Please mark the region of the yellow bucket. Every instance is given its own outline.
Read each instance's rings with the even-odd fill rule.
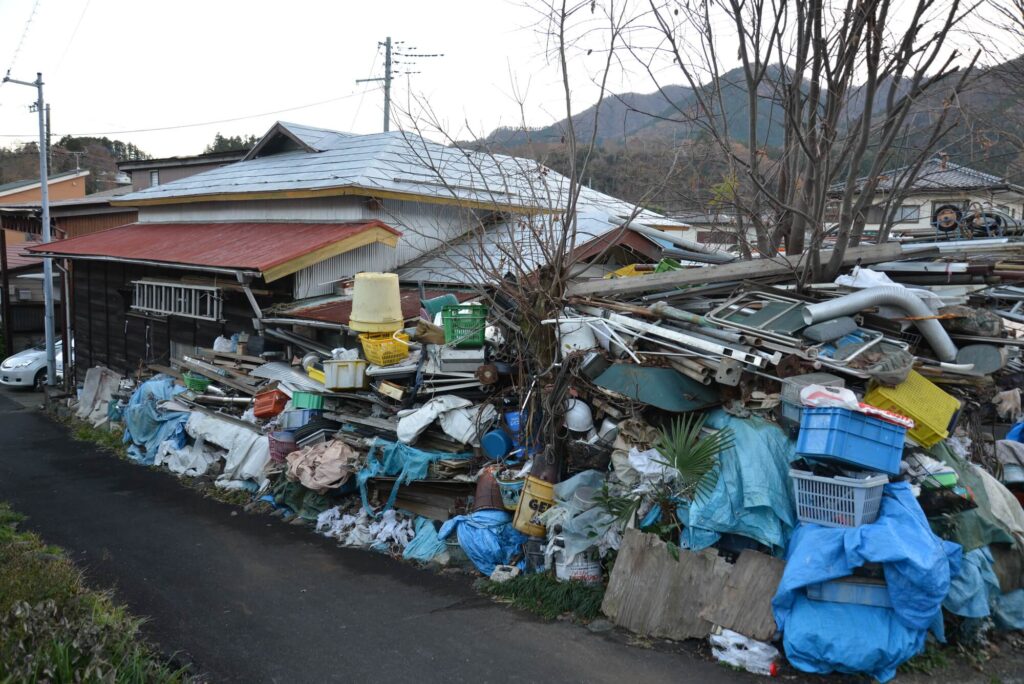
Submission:
[[[540,522],[538,518],[554,504],[553,491],[554,484],[528,475],[523,488],[513,521],[513,527],[527,535],[537,537],[544,536],[546,529]]]

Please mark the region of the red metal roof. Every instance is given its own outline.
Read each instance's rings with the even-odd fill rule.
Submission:
[[[352,307],[352,302],[351,298],[333,300],[291,310],[286,314],[290,317],[307,319],[331,323],[348,324]],[[421,307],[420,302],[420,294],[417,288],[400,290],[400,299],[403,318],[407,320],[417,318]],[[450,293],[444,290],[426,290],[425,294],[427,299],[431,299]],[[453,293],[461,302],[474,297],[471,293],[462,293]]]
[[[379,221],[362,223],[134,223],[70,239],[33,247],[28,251],[70,257],[107,258],[258,271],[263,272],[376,228],[383,229],[398,237],[399,232]]]
[[[24,243],[15,245],[8,245],[6,250],[7,254],[7,265],[9,270],[13,271],[24,268],[42,265],[42,259],[38,257],[23,255],[25,248],[36,245],[38,243]]]

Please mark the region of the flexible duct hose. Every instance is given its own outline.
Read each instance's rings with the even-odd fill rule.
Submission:
[[[888,286],[880,286],[862,290],[831,300],[805,306],[802,311],[803,319],[807,325],[853,314],[864,309],[880,305],[888,305],[898,307],[912,317],[919,317],[925,319],[912,321],[942,362],[955,362],[958,350],[937,319],[929,318],[934,315],[930,308],[917,296],[903,288]]]

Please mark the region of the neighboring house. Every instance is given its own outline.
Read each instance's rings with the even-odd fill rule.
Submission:
[[[123,161],[118,163],[119,172],[127,174],[132,190],[137,191],[162,184],[169,183],[239,161],[247,154],[247,150],[211,153],[192,156],[183,156],[155,159]]]
[[[5,303],[0,309],[0,319],[4,324],[4,334],[11,336],[13,351],[19,351],[41,340],[44,334],[43,267],[41,258],[24,254],[24,249],[34,243],[26,243],[6,248],[6,273],[0,268],[0,301]],[[55,325],[59,332],[63,319],[60,306],[61,292],[55,277],[54,297],[55,301]],[[4,320],[9,313],[10,321]]]
[[[72,199],[50,201],[51,237],[56,240],[80,236],[133,222],[137,217],[137,211],[132,207],[112,206],[112,200],[131,191],[131,187],[120,187]],[[8,231],[8,237],[13,232],[19,233],[18,240],[31,239],[39,240],[41,233],[41,204],[37,201],[12,204],[0,204],[0,226]]]
[[[949,162],[944,154],[926,161],[896,209],[892,231],[894,237],[908,237],[941,236],[954,232],[956,218],[975,212],[987,212],[999,217],[1005,230],[1019,234],[1024,211],[1024,187],[1011,183],[1004,178]],[[877,234],[884,216],[888,196],[894,187],[902,184],[901,176],[909,170],[905,167],[883,172],[871,205],[867,212],[865,234]],[[833,204],[832,218],[836,218],[838,208]],[[836,195],[842,191],[842,185],[833,189]]]
[[[486,155],[438,145],[400,132],[358,135],[279,122],[238,162],[110,200],[113,206],[138,208],[138,223],[30,249],[34,253],[69,259],[73,264],[75,354],[83,368],[102,363],[118,370],[133,370],[141,363],[166,363],[198,346],[211,346],[216,335],[259,332],[266,341],[294,337],[294,331],[320,338],[324,346],[340,342],[345,297],[336,294],[340,284],[362,271],[404,271],[406,281],[442,282],[449,287],[483,282],[484,276],[468,268],[432,267],[424,262],[483,226],[489,254],[530,247],[515,229],[534,215],[550,216],[555,239],[562,231],[557,216],[567,184],[564,178],[532,161]],[[619,249],[655,256],[655,244],[622,226],[629,220],[649,226],[675,226],[673,221],[588,189],[580,199],[580,235],[573,246],[578,256],[591,257]],[[304,317],[284,312],[312,306],[342,317]],[[542,258],[533,257],[524,267],[541,266]]]
[[[88,170],[76,170],[57,174],[50,174],[48,185],[49,200],[53,202],[85,197],[86,176],[90,175]],[[16,181],[0,185],[0,207],[27,202],[38,202],[41,198],[41,189],[42,185],[38,176],[35,178]],[[27,235],[14,230],[5,229],[8,244],[23,242],[27,239]]]

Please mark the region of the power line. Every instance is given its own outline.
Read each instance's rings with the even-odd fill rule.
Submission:
[[[54,74],[58,73],[72,45],[91,2],[91,0],[86,0],[85,4],[81,12],[71,35],[65,46],[64,50],[54,69]]]
[[[6,74],[8,77],[16,62],[28,34],[31,25],[37,13],[37,10],[41,0],[35,0],[19,41],[12,55]]]
[[[368,91],[361,91],[338,97],[289,108],[230,118],[210,121],[149,128],[111,131],[73,132],[64,134],[76,137],[141,133],[183,129],[233,122],[305,109],[339,101],[362,95]],[[27,137],[32,134],[0,134],[0,137],[14,138],[19,137]],[[371,91],[377,89],[371,87]]]

